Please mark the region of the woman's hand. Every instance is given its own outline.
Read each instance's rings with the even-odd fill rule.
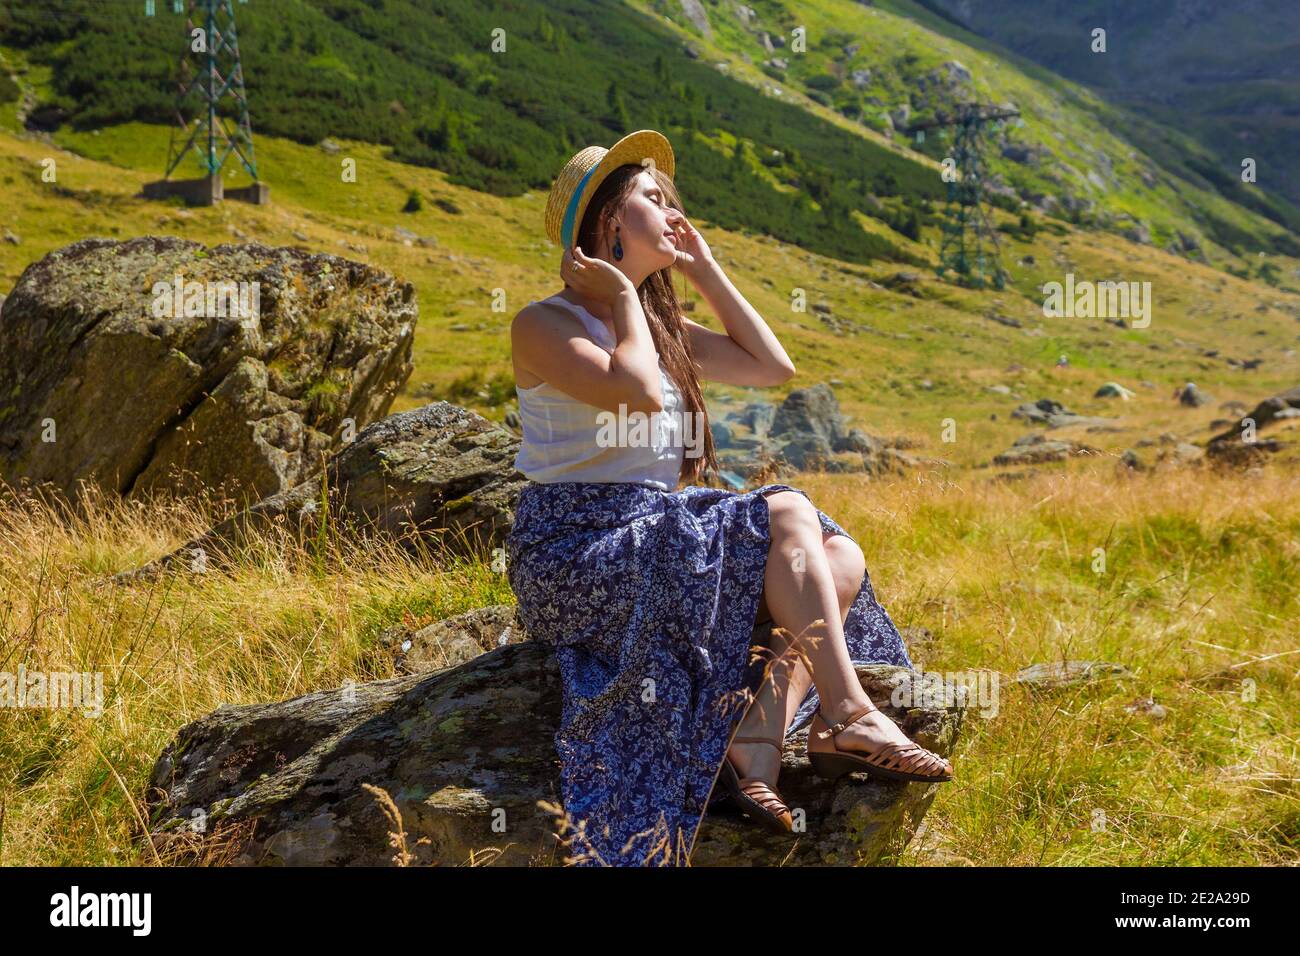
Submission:
[[[605,260],[588,257],[578,246],[574,246],[572,251],[565,249],[561,266],[561,278],[584,297],[612,306],[622,292],[629,290],[635,295],[636,289],[624,273]]]
[[[675,229],[677,237],[677,255],[674,267],[683,274],[692,279],[705,267],[712,262],[711,250],[698,230],[692,225],[684,214],[679,214],[680,220]]]

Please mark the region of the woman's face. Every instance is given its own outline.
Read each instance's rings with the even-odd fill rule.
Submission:
[[[648,170],[638,174],[622,211],[618,216],[624,257],[618,264],[628,272],[639,271],[645,275],[672,266],[676,259],[677,245],[676,227],[681,223],[680,211],[666,205],[668,199]],[[611,234],[610,243],[612,249],[613,238]]]

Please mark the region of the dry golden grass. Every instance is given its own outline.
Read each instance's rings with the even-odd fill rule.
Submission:
[[[979,471],[867,483],[859,477],[808,474],[793,480],[862,544],[877,594],[900,626],[926,626],[936,639],[912,645],[915,663],[930,671],[992,670],[1006,676],[1031,663],[1070,658],[1123,663],[1132,676],[1043,695],[1002,681],[997,716],[970,713],[954,760],[957,778],[940,789],[922,837],[900,857],[902,863],[1071,864],[1295,864],[1300,837],[1296,612],[1300,588],[1300,475],[1273,465],[1249,477],[1189,469],[1125,478],[1083,460],[1015,482],[991,481]],[[140,837],[144,789],[155,758],[181,725],[225,703],[261,702],[393,674],[375,638],[388,625],[436,620],[472,607],[513,600],[506,579],[485,560],[414,559],[395,545],[266,537],[225,571],[183,572],[129,587],[102,586],[103,577],[168,551],[225,514],[229,501],[120,503],[91,495],[71,510],[32,496],[10,495],[0,505],[0,671],[101,671],[106,692],[102,717],[56,709],[0,712],[0,864],[123,864],[169,862]],[[1168,710],[1163,720],[1125,706],[1149,697]],[[1096,548],[1104,548],[1105,572],[1095,572]]]
[[[279,700],[345,683],[393,676],[391,661],[379,653],[374,639],[384,627],[404,621],[418,626],[476,606],[512,600],[504,576],[492,572],[487,558],[434,563],[413,559],[394,543],[356,544],[332,535],[323,547],[282,534],[264,537],[227,571],[176,574],[128,588],[103,584],[105,576],[175,548],[224,514],[229,502],[121,503],[88,493],[76,510],[30,495],[8,495],[0,506],[0,672],[103,672],[103,716],[89,717],[73,709],[0,709],[0,801],[6,806],[0,838],[0,863],[99,864],[158,862],[150,847],[139,842],[142,796],[153,762],[181,725],[221,705]]]
[[[1300,561],[1300,475],[1273,467],[1253,477],[1187,469],[1125,479],[1082,462],[1012,484],[969,475],[954,482],[918,480],[855,488],[829,478],[810,477],[804,486],[821,508],[854,533],[864,550],[878,595],[898,624],[928,626],[937,638],[912,656],[927,671],[962,672],[992,669],[1004,675],[997,717],[968,717],[955,763],[956,780],[944,786],[928,818],[927,836],[903,855],[910,862],[1131,865],[1293,863],[1300,859],[1300,764],[1297,760]],[[1005,679],[1031,663],[1066,659],[1114,661],[1129,667],[1133,677],[1037,696]],[[1167,710],[1163,720],[1125,707],[1149,696]],[[1104,573],[1095,572],[1096,548],[1104,548]]]

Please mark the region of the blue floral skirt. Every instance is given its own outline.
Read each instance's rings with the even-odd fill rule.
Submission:
[[[770,537],[766,495],[783,489],[808,495],[791,485],[772,483],[744,493],[696,485],[669,492],[642,483],[528,482],[522,490],[506,546],[507,572],[528,637],[553,645],[562,681],[563,706],[555,742],[561,766],[561,792],[567,823],[568,863],[575,865],[679,865],[687,862],[730,740],[748,701],[761,685],[764,663],[749,647],[763,590]],[[912,665],[899,632],[876,596],[866,573],[843,629],[853,662]],[[802,703],[786,737],[807,725],[819,703],[814,687]],[[817,509],[823,532],[850,536],[835,521]]]

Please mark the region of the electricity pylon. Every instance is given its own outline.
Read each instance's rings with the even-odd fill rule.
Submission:
[[[175,108],[176,124],[172,131],[165,177],[169,177],[192,148],[197,153],[200,166],[209,176],[219,175],[232,152],[256,183],[258,177],[232,0],[188,0],[187,17],[188,45],[179,62]],[[233,102],[236,122],[232,130],[218,113],[218,104],[227,97]],[[172,9],[180,13],[181,0],[173,0]],[[186,119],[188,113],[195,114],[192,122]]]
[[[164,180],[145,185],[143,193],[148,198],[184,197],[186,202],[209,205],[228,197],[262,205],[270,199],[267,185],[259,182],[232,0],[168,0],[173,13],[186,12],[187,45],[178,65],[175,110]],[[234,155],[254,181],[249,187],[226,190],[221,174],[230,156]],[[204,177],[196,180],[171,180],[172,174],[191,151],[197,156]],[[233,128],[218,111],[222,100],[232,102],[235,121]],[[145,16],[155,16],[157,0],[145,0]]]
[[[988,216],[984,195],[986,169],[984,129],[986,124],[997,124],[1020,115],[1017,110],[972,103],[960,104],[952,114],[938,114],[935,119],[908,126],[908,132],[921,132],[933,128],[953,128],[956,132],[953,153],[956,176],[948,184],[938,275],[942,278],[950,269],[960,281],[980,289],[989,280],[998,290],[1004,287],[1007,276],[1001,264],[998,238]]]

